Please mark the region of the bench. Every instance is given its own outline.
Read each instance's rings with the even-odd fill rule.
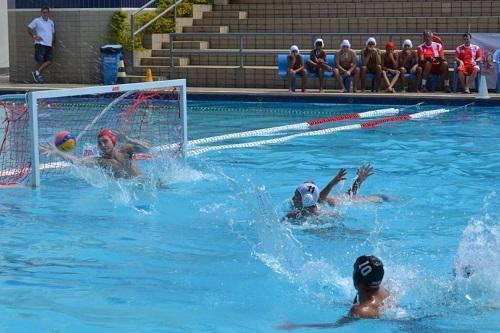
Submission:
[[[288,64],[287,60],[288,54],[278,54],[278,75],[284,80],[288,80]],[[315,79],[319,78],[317,73],[308,69],[307,63],[310,59],[310,54],[303,54],[302,56],[304,61],[304,65],[308,73],[307,77],[311,79]],[[328,64],[333,68],[335,68],[335,54],[328,54],[326,59]],[[334,73],[329,71],[324,71],[324,78],[330,78],[334,76]],[[295,89],[295,77],[292,82],[292,91],[296,90]],[[303,77],[300,73],[295,75],[299,77]]]
[[[278,54],[278,74],[282,79],[287,80],[288,76],[288,69],[287,58],[288,54]],[[496,65],[497,75],[496,92],[500,93],[500,50],[496,50],[493,55],[492,59],[494,64]],[[435,91],[440,77],[440,75],[434,74],[430,74],[427,80],[427,88],[431,91]],[[456,70],[457,65],[454,62],[454,66],[448,70],[454,73],[452,87],[456,93],[458,90],[458,78]],[[374,73],[368,72],[367,74],[367,78],[371,83],[371,89],[373,92],[376,88],[376,84],[375,80],[376,76]],[[335,61],[335,54],[327,54],[327,62],[332,68],[336,68]],[[412,81],[416,81],[417,78],[415,74],[409,73],[405,73],[404,76],[405,80]],[[318,74],[312,71],[308,70],[308,78],[314,79],[318,78]],[[324,71],[324,78],[330,78],[334,76],[333,72]],[[307,53],[306,55],[302,55],[304,60],[305,67],[307,62],[311,58]],[[357,55],[357,62],[358,68],[362,66],[361,56]],[[476,76],[476,89],[477,89],[480,76]],[[351,83],[344,78],[344,83],[346,87]],[[295,89],[295,78],[292,83],[292,88]],[[298,73],[297,76],[302,77]]]

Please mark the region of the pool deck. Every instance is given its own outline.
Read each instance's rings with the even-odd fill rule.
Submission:
[[[489,99],[478,98],[478,94],[448,93],[439,92],[423,93],[414,93],[410,92],[402,93],[388,93],[384,92],[376,93],[369,92],[359,93],[342,93],[337,90],[326,90],[322,94],[315,89],[311,89],[304,93],[300,92],[290,93],[284,89],[235,88],[214,88],[188,87],[188,94],[193,98],[228,99],[265,101],[269,100],[288,101],[300,101],[329,102],[334,101],[366,103],[373,103],[380,102],[384,104],[405,102],[403,104],[423,102],[446,103],[460,104],[465,103],[479,102],[480,104],[495,105],[500,105],[500,94],[489,92]],[[9,83],[8,74],[0,74],[0,93],[7,93],[74,88],[88,87],[93,85],[73,84],[32,84]]]

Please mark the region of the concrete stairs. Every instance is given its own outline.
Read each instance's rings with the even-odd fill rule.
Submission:
[[[204,12],[201,18],[195,18],[191,27],[185,27],[181,30],[191,34],[175,36],[174,46],[176,50],[184,50],[186,54],[175,54],[174,66],[171,70],[168,43],[163,43],[161,49],[152,50],[149,57],[145,57],[134,71],[142,79],[149,65],[154,75],[170,78],[187,78],[190,86],[244,87],[267,88],[284,88],[285,84],[277,75],[277,53],[287,53],[290,45],[297,44],[303,53],[310,52],[315,37],[322,37],[325,41],[327,53],[337,52],[341,39],[349,39],[354,49],[364,48],[366,39],[375,33],[379,48],[383,49],[386,42],[391,39],[399,48],[404,39],[411,39],[416,47],[421,41],[421,31],[428,30],[452,34],[442,36],[446,43],[448,63],[452,63],[454,48],[462,42],[461,33],[469,29],[473,32],[500,32],[500,1],[472,0],[445,1],[423,0],[384,0],[377,2],[370,0],[330,0],[326,1],[312,0],[230,0],[228,5],[212,5],[212,11]],[[243,57],[245,67],[240,69],[240,37],[228,32],[269,32],[281,34],[263,36],[255,35],[246,36],[243,42],[246,53]],[[325,35],[330,32],[342,32],[342,35]],[[217,35],[191,35],[207,32]],[[317,84],[311,79],[311,88]],[[253,49],[259,54],[251,54]],[[197,53],[189,50],[203,51]]]

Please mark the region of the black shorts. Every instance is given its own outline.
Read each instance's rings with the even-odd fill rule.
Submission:
[[[53,57],[52,52],[52,47],[43,45],[36,42],[35,47],[35,54],[34,58],[37,63],[42,63],[48,61],[52,61]]]

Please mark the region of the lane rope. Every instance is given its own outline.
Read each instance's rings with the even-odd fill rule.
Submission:
[[[390,122],[410,120],[434,117],[434,116],[451,111],[448,109],[436,109],[434,110],[424,111],[412,114],[395,116],[371,121],[363,123],[348,125],[313,131],[294,134],[266,140],[256,141],[246,143],[222,145],[206,147],[187,152],[187,156],[196,156],[207,152],[227,149],[248,148],[271,144],[274,144],[286,142],[298,137],[317,136],[350,130],[373,127]]]
[[[375,110],[359,113],[355,113],[335,116],[313,120],[306,122],[288,125],[267,128],[255,130],[233,133],[198,139],[188,141],[188,147],[191,146],[216,142],[230,139],[266,135],[278,132],[294,130],[306,130],[312,127],[329,123],[361,118],[371,118],[395,114],[399,114],[399,109],[395,108],[388,108],[384,109]]]

